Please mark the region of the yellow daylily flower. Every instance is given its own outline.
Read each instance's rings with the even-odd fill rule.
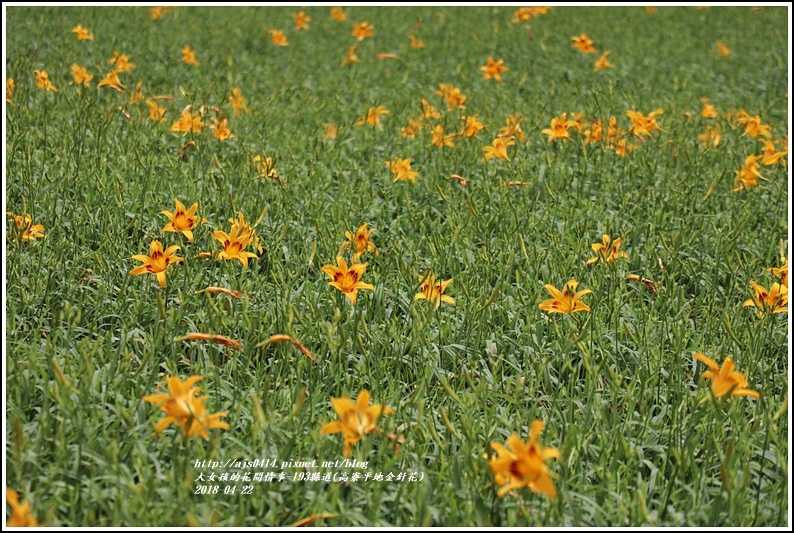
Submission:
[[[353,29],[351,30],[350,34],[358,39],[358,41],[361,41],[368,37],[373,37],[373,32],[374,26],[366,21],[359,23],[354,23]]]
[[[232,224],[230,231],[228,234],[220,230],[213,231],[213,237],[223,244],[224,249],[219,252],[217,258],[220,259],[232,260],[237,259],[247,268],[249,258],[255,258],[259,257],[255,253],[244,251],[248,246],[254,242],[254,238],[253,229],[245,222],[243,214],[238,212],[238,220],[233,219],[229,219]],[[259,250],[261,254],[261,246]]]
[[[569,314],[582,311],[590,311],[590,307],[578,299],[592,291],[588,289],[582,291],[576,292],[578,284],[577,280],[571,280],[565,284],[562,292],[549,283],[545,285],[546,290],[551,294],[552,298],[544,301],[538,305],[540,309],[546,311],[550,314],[556,313]]]
[[[596,53],[596,50],[593,46],[593,41],[585,34],[583,33],[578,36],[572,36],[571,39],[573,42],[572,47],[584,53]]]
[[[11,508],[11,515],[7,518],[6,527],[39,527],[39,524],[33,512],[29,502],[20,503],[18,492],[8,487],[6,489],[6,501]]]
[[[47,91],[52,91],[57,92],[58,90],[50,80],[47,71],[43,70],[34,69],[34,73],[36,77],[36,84],[38,88],[44,89]]]
[[[727,357],[720,368],[716,361],[702,353],[698,352],[694,354],[695,359],[707,365],[710,369],[702,373],[701,379],[712,379],[711,387],[715,397],[720,398],[730,392],[730,396],[749,396],[757,399],[760,398],[760,393],[747,388],[749,385],[743,374],[734,370],[735,366],[731,358]]]
[[[529,487],[532,492],[543,494],[551,498],[556,498],[557,493],[551,479],[551,473],[545,462],[550,459],[559,459],[561,455],[558,449],[547,447],[543,447],[539,440],[540,433],[544,430],[544,423],[537,419],[531,425],[529,439],[525,444],[516,433],[507,439],[508,448],[497,442],[492,442],[491,447],[497,454],[490,459],[489,464],[495,477],[496,484],[503,485],[496,494],[501,498],[513,490],[525,487]]]
[[[742,307],[755,306],[758,310],[758,316],[763,316],[767,314],[787,313],[788,291],[788,286],[780,283],[773,283],[768,290],[751,279],[750,283],[754,290],[754,297],[743,302]],[[786,270],[786,282],[787,280],[787,268]]]
[[[370,239],[371,234],[375,231],[375,228],[368,229],[368,223],[363,223],[357,230],[355,234],[348,231],[345,232],[346,241],[342,245],[342,249],[346,249],[350,248],[357,256],[366,252],[373,252],[378,256],[378,252],[375,244]]]
[[[421,300],[426,300],[434,304],[436,309],[438,309],[442,301],[455,306],[455,300],[449,296],[444,294],[445,290],[453,281],[453,279],[443,281],[437,280],[431,272],[424,276],[419,275],[419,279],[421,283],[420,291],[414,297],[414,301]]]
[[[190,208],[186,210],[184,205],[174,197],[175,209],[174,214],[166,210],[160,211],[171,221],[161,230],[164,232],[180,232],[186,236],[191,244],[193,241],[193,235],[192,230],[201,222],[207,221],[194,216],[199,203],[194,203]]]
[[[274,29],[270,29],[269,32],[272,36],[271,43],[277,46],[288,46],[288,41],[286,36],[283,30]]]
[[[114,56],[105,63],[108,65],[113,65],[115,70],[122,72],[130,72],[136,66],[131,62],[126,54],[121,54],[117,51],[113,51]]]
[[[222,141],[236,137],[231,131],[228,125],[228,120],[224,118],[220,120],[215,117],[211,117],[211,123],[210,127],[213,131],[212,137]]]
[[[366,124],[381,127],[380,117],[383,115],[388,114],[391,112],[383,106],[380,105],[376,107],[368,109],[367,114],[361,117],[356,120],[356,125],[360,126]]]
[[[502,80],[501,73],[511,70],[504,64],[504,59],[494,60],[490,55],[487,59],[487,64],[480,67],[480,70],[484,71],[482,79],[487,80],[492,78],[501,83]]]
[[[394,181],[409,180],[416,183],[416,180],[419,176],[419,174],[411,169],[411,158],[396,158],[395,162],[386,161],[386,166],[394,175]]]
[[[366,269],[368,263],[359,264],[354,257],[349,269],[345,260],[341,256],[337,256],[337,266],[331,265],[325,265],[320,269],[333,280],[328,284],[343,292],[350,300],[354,306],[356,303],[357,292],[359,289],[366,290],[374,290],[374,286],[370,284],[359,281]]]
[[[639,138],[641,139],[645,136],[651,137],[653,131],[661,131],[655,117],[658,115],[663,114],[663,110],[659,108],[650,113],[647,117],[641,113],[629,110],[625,113],[632,121],[632,126],[629,131]]]
[[[93,40],[93,36],[89,30],[85,28],[80,24],[76,25],[70,32],[75,33],[77,40]]]
[[[183,55],[181,61],[184,63],[196,66],[200,65],[196,57],[195,52],[190,46],[186,46],[180,51]]]
[[[595,63],[593,72],[597,72],[597,71],[609,68],[613,68],[615,66],[608,61],[607,57],[612,51],[607,50],[597,59]]]
[[[551,127],[542,130],[541,133],[549,135],[548,142],[559,139],[565,139],[570,140],[569,131],[568,133],[569,128],[575,125],[575,121],[567,120],[567,113],[563,113],[558,117],[553,117],[551,120]]]
[[[442,125],[438,123],[432,131],[431,145],[436,146],[441,148],[446,147],[453,147],[455,146],[452,140],[457,134],[444,135],[444,129]]]
[[[340,420],[327,423],[322,426],[320,433],[325,434],[343,433],[344,444],[343,453],[345,457],[350,457],[353,445],[360,441],[364,435],[378,431],[376,425],[380,416],[390,415],[396,413],[392,408],[378,404],[370,405],[370,392],[363,390],[359,392],[355,403],[348,397],[336,398],[331,398],[331,404]]]
[[[86,67],[81,67],[76,63],[71,65],[71,72],[74,79],[73,83],[77,85],[82,85],[86,87],[86,88],[90,88],[90,80],[93,79],[94,75],[87,72]]]
[[[174,245],[163,251],[162,244],[157,240],[153,240],[150,246],[149,255],[133,255],[131,258],[145,263],[130,271],[130,275],[137,275],[149,273],[155,274],[159,283],[162,288],[166,288],[166,271],[169,265],[176,263],[183,262],[184,258],[173,255],[181,247]]]
[[[591,247],[596,256],[586,261],[586,266],[600,260],[605,263],[612,263],[615,259],[622,258],[628,258],[628,255],[624,252],[620,252],[619,249],[622,243],[621,239],[617,238],[613,242],[607,234],[602,234],[602,243],[594,243]]]
[[[759,178],[763,180],[767,179],[760,175],[759,168],[759,160],[763,158],[763,155],[751,155],[746,158],[744,164],[741,169],[735,171],[736,176],[734,182],[735,187],[731,192],[736,192],[748,188],[757,187]]]
[[[507,147],[515,144],[512,137],[496,137],[493,141],[492,145],[483,147],[485,154],[481,160],[486,161],[492,158],[497,158],[503,161],[510,159],[507,154]]]
[[[305,11],[301,10],[301,11],[291,14],[295,22],[295,30],[309,30],[309,23],[311,20],[310,16],[306,15]]]
[[[177,376],[171,376],[168,381],[169,394],[160,393],[144,396],[143,400],[159,407],[167,416],[159,421],[155,428],[154,439],[171,423],[182,429],[183,438],[191,438],[199,435],[206,440],[210,438],[206,430],[213,429],[229,429],[229,424],[219,419],[228,416],[225,412],[208,415],[204,403],[208,396],[196,397],[201,389],[192,385],[201,380],[203,376],[193,376],[182,382]]]

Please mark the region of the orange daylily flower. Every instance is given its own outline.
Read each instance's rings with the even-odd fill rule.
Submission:
[[[97,87],[104,87],[106,86],[114,89],[120,92],[124,92],[124,86],[119,78],[120,70],[115,69],[107,73],[105,77],[98,82]]]
[[[184,258],[173,255],[181,247],[174,245],[163,251],[162,244],[157,240],[153,240],[150,246],[149,255],[133,255],[131,258],[144,263],[130,271],[130,275],[137,275],[149,273],[155,274],[159,283],[162,288],[166,288],[166,271],[169,265],[175,263],[184,262]]]
[[[732,192],[736,192],[746,188],[749,188],[758,186],[758,179],[766,180],[763,176],[760,175],[758,161],[764,157],[761,155],[751,155],[746,158],[744,164],[741,169],[735,171],[736,175],[734,183],[735,187]]]
[[[361,41],[368,37],[372,37],[375,35],[373,33],[374,25],[373,25],[365,21],[360,23],[354,23],[353,29],[351,30],[350,35],[357,37],[358,41]]]
[[[114,56],[105,63],[108,65],[112,65],[115,67],[112,69],[121,72],[130,72],[136,66],[131,62],[126,54],[121,54],[117,51],[113,51]]]
[[[215,117],[211,117],[212,125],[211,123],[210,127],[213,131],[212,137],[222,141],[236,137],[231,131],[228,127],[228,121],[225,117],[221,120]]]
[[[770,141],[764,141],[764,150],[763,157],[761,160],[761,164],[766,166],[773,165],[777,163],[784,157],[788,154],[787,150],[777,151],[774,143]]]
[[[152,21],[160,19],[161,17],[175,9],[178,7],[166,6],[154,6],[149,9],[150,17]]]
[[[45,238],[44,232],[45,228],[42,224],[33,224],[33,220],[31,214],[25,214],[24,217],[9,211],[5,214],[14,219],[13,220],[17,231],[16,235],[20,235],[21,230],[21,235],[20,237],[23,242],[29,241],[34,242],[38,239],[42,239]]]
[[[279,178],[278,173],[275,167],[275,160],[271,157],[265,157],[258,155],[252,158],[255,167],[259,173],[259,178],[268,178],[276,180]]]
[[[295,30],[309,30],[309,23],[312,18],[305,14],[305,11],[301,10],[301,11],[291,14],[295,22]]]
[[[504,65],[504,60],[500,59],[496,61],[490,56],[487,59],[487,64],[479,68],[484,72],[482,79],[487,80],[492,78],[501,83],[502,79],[501,74],[511,69]]]
[[[369,406],[370,394],[367,390],[361,390],[355,403],[350,398],[331,398],[331,404],[340,420],[324,424],[319,433],[324,434],[342,433],[344,441],[343,453],[345,457],[351,457],[352,446],[361,440],[364,435],[377,431],[376,425],[379,417],[396,413],[392,408],[378,404]]]
[[[749,116],[737,118],[739,122],[745,124],[745,134],[753,138],[760,136],[770,139],[772,138],[771,127],[770,125],[762,123],[760,116],[755,116],[751,117]]]
[[[220,230],[213,231],[213,237],[221,243],[225,248],[218,253],[217,259],[221,259],[232,260],[237,259],[247,268],[249,258],[257,258],[258,256],[254,253],[245,251],[246,248],[255,241],[253,230],[245,221],[242,213],[238,212],[238,219],[228,219],[232,224],[230,231],[228,234]],[[262,254],[261,246],[254,244],[258,249]]]
[[[703,105],[701,112],[701,118],[718,118],[718,114],[714,105],[708,102],[708,98],[701,98]]]
[[[347,51],[346,56],[342,59],[341,66],[344,66],[351,63],[360,62],[355,52],[357,46],[353,44]]]
[[[701,134],[698,137],[703,143],[704,148],[711,145],[715,148],[719,145],[721,138],[721,132],[718,127],[706,126],[706,130]]]
[[[178,120],[173,123],[171,127],[171,131],[175,132],[192,133],[196,133],[200,132],[202,127],[205,125],[201,118],[200,112],[196,111],[193,115],[187,108],[180,116]]]
[[[593,120],[587,127],[584,131],[585,140],[584,143],[587,144],[595,143],[604,139],[603,125],[601,120]]]
[[[70,31],[76,34],[76,38],[79,40],[93,40],[93,36],[87,28],[85,28],[80,24],[79,24]]]
[[[425,48],[426,46],[423,40],[417,37],[412,34],[409,34],[408,36],[410,40],[410,48],[415,49]]]
[[[460,88],[453,88],[449,93],[445,99],[448,107],[448,111],[452,111],[458,109],[465,109],[466,107],[465,103],[467,99],[467,96],[461,92]]]
[[[718,49],[718,54],[720,57],[724,57],[729,55],[730,54],[730,50],[725,44],[718,40],[715,43]]]
[[[626,114],[632,121],[632,126],[629,131],[641,140],[645,136],[652,137],[652,131],[661,131],[655,117],[665,112],[660,108],[653,111],[647,116],[632,110],[627,111]]]
[[[193,235],[192,230],[201,222],[205,222],[205,220],[195,216],[195,214],[199,203],[194,203],[187,211],[184,205],[178,199],[174,198],[175,208],[174,214],[166,210],[160,211],[171,221],[161,230],[164,232],[180,232],[186,236],[191,244],[193,241]]]
[[[415,138],[418,130],[422,129],[423,127],[421,120],[416,120],[409,118],[407,126],[401,128],[401,137]]]
[[[479,131],[481,131],[485,126],[478,120],[479,114],[470,116],[464,116],[460,117],[460,120],[465,120],[465,125],[462,134],[467,137],[476,137]]]
[[[396,158],[395,162],[386,161],[386,166],[395,176],[393,181],[410,180],[414,183],[419,176],[419,174],[411,169],[411,162],[410,158]]]
[[[380,117],[383,115],[388,114],[391,112],[383,106],[380,105],[376,107],[368,109],[367,114],[361,117],[356,120],[356,125],[362,125],[367,124],[380,127],[381,126]]]
[[[422,117],[426,119],[437,119],[441,117],[440,112],[431,104],[425,99],[421,99],[422,111]]]
[[[239,115],[240,111],[245,111],[246,115],[250,112],[245,104],[245,100],[241,93],[239,87],[233,87],[232,90],[232,94],[228,98],[230,105],[234,111],[236,119]]]
[[[574,121],[567,120],[567,113],[563,113],[558,117],[553,117],[551,120],[551,127],[542,130],[541,133],[549,135],[548,142],[558,139],[565,139],[570,140],[568,129],[576,124]]]
[[[357,230],[355,234],[348,231],[345,232],[346,241],[342,243],[342,250],[351,248],[355,255],[359,256],[365,252],[373,252],[378,256],[378,252],[375,244],[370,241],[370,237],[373,232],[376,231],[375,228],[368,229],[368,223],[364,223]]]
[[[594,53],[597,51],[593,46],[593,41],[585,34],[583,33],[578,36],[572,36],[571,39],[573,42],[572,47],[584,53]]]
[[[288,46],[288,41],[286,36],[283,30],[271,29],[267,31],[272,34],[271,43],[278,46]]]
[[[619,237],[613,241],[610,238],[607,234],[602,234],[602,243],[594,243],[591,247],[596,256],[586,261],[586,265],[589,265],[599,260],[605,263],[612,263],[615,259],[622,258],[629,258],[627,253],[619,251],[622,241]]]
[[[481,160],[486,161],[492,158],[497,158],[503,161],[509,160],[507,153],[507,147],[515,144],[512,137],[496,137],[493,141],[492,145],[483,147],[485,154]]]
[[[90,88],[90,80],[93,79],[94,75],[87,72],[86,67],[81,67],[75,63],[71,65],[71,72],[74,78],[74,84],[78,85],[82,85],[86,87],[86,88]]]
[[[523,115],[517,114],[506,117],[506,125],[500,128],[499,133],[499,137],[514,137],[523,143],[525,140],[525,135],[521,128],[521,123],[524,119]]]
[[[612,68],[615,66],[609,62],[607,57],[612,51],[607,50],[595,61],[593,72],[596,72],[608,68]]]
[[[156,101],[149,99],[147,99],[145,103],[149,108],[149,120],[156,120],[160,121],[164,120],[164,116],[166,109],[160,107]]]
[[[436,146],[442,148],[447,146],[450,147],[454,147],[453,138],[457,136],[456,134],[453,134],[445,136],[443,126],[438,123],[432,131],[431,145]]]
[[[731,397],[736,396],[748,396],[759,400],[760,396],[758,392],[748,389],[749,384],[743,374],[734,370],[735,366],[731,358],[727,357],[720,368],[715,360],[702,353],[698,352],[694,354],[695,359],[707,365],[710,369],[702,373],[701,379],[712,379],[712,391],[715,397],[719,398],[729,393]]]
[[[334,124],[330,123],[324,123],[325,131],[325,137],[329,139],[336,139],[338,134],[338,126]]]
[[[220,420],[228,415],[224,412],[208,415],[204,403],[208,396],[196,397],[201,389],[192,385],[201,380],[203,376],[192,376],[183,382],[177,376],[173,376],[168,379],[169,394],[160,393],[144,396],[143,400],[159,407],[167,416],[158,422],[155,428],[154,439],[167,427],[172,424],[182,429],[183,438],[191,438],[199,435],[206,440],[210,438],[206,430],[213,429],[229,429],[229,424]]]
[[[451,297],[444,294],[445,290],[453,281],[453,279],[443,281],[437,280],[432,272],[430,272],[424,276],[419,275],[419,280],[421,283],[420,291],[414,297],[414,301],[421,300],[425,300],[435,304],[435,308],[438,309],[442,301],[455,306],[455,300]]]
[[[546,6],[529,6],[527,7],[521,7],[515,11],[512,18],[512,22],[515,23],[525,22],[529,21],[532,17],[536,17],[547,13],[550,7]]]
[[[551,314],[555,313],[570,314],[581,311],[590,311],[590,307],[578,299],[592,291],[588,289],[582,291],[576,292],[578,284],[577,280],[571,280],[565,284],[562,292],[552,285],[548,284],[544,285],[547,291],[551,294],[552,298],[546,300],[539,304],[539,308]]]
[[[610,146],[615,152],[619,156],[624,157],[633,151],[638,147],[636,144],[631,144],[625,139],[619,139],[615,144]]]
[[[754,297],[743,302],[742,307],[755,306],[758,310],[758,316],[763,316],[767,314],[787,313],[788,293],[788,286],[780,283],[773,283],[769,290],[751,280],[750,283],[755,292]]]
[[[7,104],[12,104],[12,97],[15,87],[15,83],[12,77],[6,80],[6,86],[5,99]]]
[[[341,7],[337,6],[333,6],[335,7],[331,7],[330,14],[332,19],[338,21],[345,21],[347,18],[347,14],[343,11]]]
[[[190,46],[185,46],[181,51],[183,56],[181,60],[183,63],[190,64],[196,66],[200,65],[196,57],[195,52]]]
[[[328,284],[343,292],[350,300],[354,306],[356,303],[358,289],[367,290],[374,290],[374,286],[370,284],[359,281],[366,269],[368,263],[361,264],[356,262],[355,255],[349,268],[343,257],[337,256],[337,266],[331,265],[325,265],[320,269],[333,280]]]
[[[11,513],[6,522],[6,527],[39,527],[39,524],[32,510],[30,502],[27,501],[20,503],[18,493],[13,489],[6,487],[6,501],[11,508]]]
[[[36,84],[38,88],[42,88],[48,91],[52,91],[57,92],[58,90],[50,80],[47,71],[43,70],[34,69],[34,73],[36,77]]]
[[[491,457],[489,464],[495,477],[495,483],[502,486],[497,493],[500,498],[513,490],[528,486],[532,492],[543,494],[551,498],[556,498],[557,493],[551,479],[551,473],[545,462],[550,459],[557,459],[561,457],[559,450],[548,447],[543,447],[539,440],[539,436],[544,428],[544,423],[540,420],[535,420],[531,425],[529,439],[525,444],[517,434],[512,435],[507,439],[508,448],[497,442],[492,442],[491,446],[497,455]]]

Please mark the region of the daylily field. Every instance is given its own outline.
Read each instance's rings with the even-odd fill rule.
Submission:
[[[322,7],[5,7],[5,448],[6,524],[60,526],[786,526],[790,521],[788,256],[789,8],[785,7]]]

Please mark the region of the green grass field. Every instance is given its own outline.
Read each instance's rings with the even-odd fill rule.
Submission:
[[[786,526],[789,522],[789,370],[787,288],[759,314],[751,281],[771,290],[789,253],[788,103],[788,14],[787,8],[554,8],[524,20],[517,8],[345,7],[346,21],[333,20],[329,7],[307,7],[308,29],[296,30],[295,8],[177,8],[154,20],[149,8],[5,7],[7,103],[5,107],[5,258],[5,483],[21,500],[6,508],[10,526],[26,501],[40,526],[284,526],[299,522],[335,526]],[[337,282],[372,284],[351,294],[329,285],[339,253],[351,265],[353,251],[339,246],[365,222],[375,248],[360,255],[367,268]],[[384,408],[373,429],[373,410],[352,415],[343,434],[331,398],[358,398],[362,390]],[[132,275],[156,239],[184,261],[152,267],[166,273],[164,289],[153,274]],[[589,311],[550,314],[539,307],[572,279]],[[192,242],[181,232],[163,232],[177,201],[197,208]],[[185,401],[149,401],[174,377],[202,376]],[[240,212],[246,221],[235,228],[251,256],[246,267],[212,232],[231,233]],[[623,257],[586,264],[604,234],[621,241]],[[721,366],[730,357],[739,373],[706,379],[700,351]],[[206,124],[198,132],[171,131],[185,108]],[[569,138],[550,141],[543,131],[565,112]],[[518,452],[513,433],[526,443],[535,420],[546,424],[538,442]],[[409,159],[416,178],[394,181],[397,159]],[[509,68],[497,79],[483,79],[489,56]],[[455,304],[430,287],[415,300],[430,272]],[[507,138],[506,152],[484,161],[485,147]],[[72,64],[93,74],[88,87],[73,82]],[[462,117],[477,116],[484,128],[468,137]],[[571,46],[580,34],[590,36],[595,54]],[[358,468],[342,468],[345,435]],[[358,40],[350,30],[366,20],[374,35]],[[192,333],[220,336],[223,342],[180,340]],[[436,147],[432,131],[440,125],[451,146]],[[174,423],[152,437],[170,404]],[[378,105],[388,111],[375,126],[365,119]],[[229,101],[237,87],[247,109],[234,111]],[[721,134],[717,146],[700,138],[708,128]],[[270,30],[283,30],[287,46],[277,46]],[[246,481],[269,471],[286,479]],[[236,464],[256,460],[276,461],[275,467]],[[593,66],[607,49],[610,69]],[[198,65],[181,61],[189,45]],[[262,344],[275,334],[295,340]],[[211,286],[242,294],[202,292]],[[93,37],[79,40],[78,23]]]

